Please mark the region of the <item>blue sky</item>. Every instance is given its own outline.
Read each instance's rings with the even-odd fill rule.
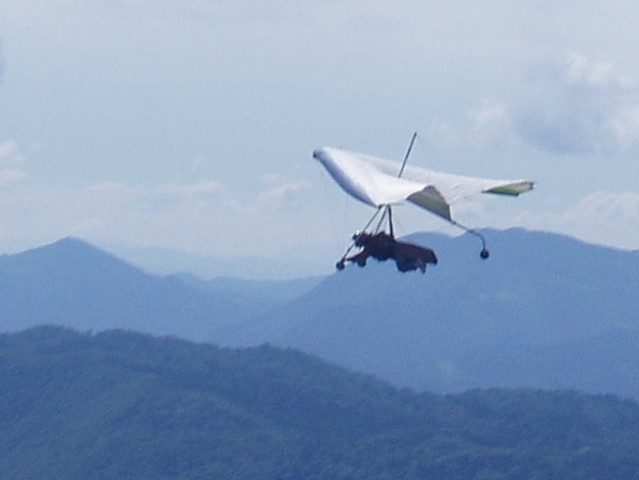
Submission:
[[[473,226],[503,228],[514,226],[564,233],[591,242],[627,249],[639,249],[639,61],[636,57],[638,5],[631,1],[593,2],[423,1],[401,0],[259,1],[35,0],[0,1],[0,250],[11,253],[73,235],[105,247],[160,247],[198,255],[228,258],[250,256],[293,260],[302,253],[312,260],[307,273],[329,273],[353,230],[367,220],[371,210],[343,194],[311,156],[313,149],[328,144],[401,160],[413,130],[420,133],[411,161],[419,166],[463,174],[537,180],[537,190],[518,199],[472,199],[457,208],[458,219]],[[430,215],[406,205],[396,213],[400,233],[435,231],[453,235],[459,232]]]

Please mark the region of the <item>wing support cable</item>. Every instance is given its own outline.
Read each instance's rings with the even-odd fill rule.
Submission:
[[[352,242],[338,262],[336,263],[336,267],[338,270],[342,270],[345,268],[345,264],[346,258],[350,252],[356,245],[356,241],[360,231],[360,229],[353,234],[352,238]],[[373,215],[360,232],[365,232],[382,210],[385,210],[387,206],[379,206]],[[380,221],[380,226],[382,220],[383,222],[384,215],[382,215],[382,219]]]
[[[480,258],[485,260],[489,258],[490,254],[489,250],[487,249],[485,237],[481,233],[458,222],[454,220],[450,219],[449,222],[453,225],[477,237],[481,240],[482,244],[482,249],[480,252]]]
[[[373,233],[378,233],[382,228],[385,221],[388,220],[389,230],[390,235],[394,238],[394,231],[392,219],[392,210],[391,205],[387,205],[379,207],[384,210],[383,211],[381,216]]]

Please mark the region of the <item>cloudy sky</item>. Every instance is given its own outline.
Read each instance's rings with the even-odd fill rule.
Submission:
[[[633,1],[536,1],[322,0],[295,1],[141,0],[0,0],[0,251],[16,252],[72,235],[106,247],[161,247],[194,254],[228,258],[247,256],[294,259],[303,252],[315,261],[308,273],[329,273],[352,232],[373,213],[342,193],[310,155],[316,147],[331,145],[401,160],[414,130],[420,135],[411,159],[415,165],[462,174],[537,180],[537,190],[518,199],[474,199],[458,207],[458,219],[473,226],[503,228],[514,226],[564,233],[587,241],[625,249],[639,249],[639,56],[638,4]],[[406,205],[396,213],[401,234],[417,231],[458,232],[434,217]]]

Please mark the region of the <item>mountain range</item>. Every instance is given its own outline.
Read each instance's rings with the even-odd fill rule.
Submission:
[[[400,385],[437,391],[450,391],[489,386],[530,386],[582,388],[591,391],[611,391],[639,397],[639,251],[628,252],[584,243],[565,236],[515,229],[484,232],[492,251],[491,259],[483,262],[478,258],[476,240],[468,235],[455,238],[421,234],[408,240],[433,247],[441,261],[425,274],[399,274],[391,263],[372,263],[362,269],[353,266],[328,278],[314,290],[265,314],[238,337],[256,343],[267,340],[279,345],[294,346],[358,370],[373,373]]]
[[[18,254],[0,256],[0,326],[3,331],[15,331],[41,324],[63,325],[83,330],[100,330],[122,328],[157,334],[172,335],[195,339],[211,339],[217,327],[245,319],[273,305],[255,297],[250,303],[238,296],[196,288],[177,278],[151,275],[81,240],[67,238],[52,244]]]
[[[472,391],[453,395],[439,395],[394,388],[370,376],[348,371],[296,350],[263,346],[239,350],[120,331],[81,333],[58,327],[37,327],[19,333],[0,334],[0,477],[15,480],[75,478],[123,479],[238,479],[381,480],[390,478],[455,480],[520,479],[639,479],[639,405],[634,401],[569,391],[501,390]]]
[[[375,375],[400,386],[442,392],[494,386],[515,387],[577,388],[592,392],[610,392],[639,398],[639,251],[624,251],[585,243],[560,235],[514,229],[504,231],[484,230],[492,255],[486,262],[479,259],[476,239],[468,235],[453,238],[434,234],[415,234],[407,240],[433,248],[441,261],[425,273],[398,273],[392,264],[372,261],[364,268],[353,267],[326,277],[275,282],[220,279],[205,281],[189,276],[162,277],[150,274],[80,240],[66,239],[31,251],[0,257],[0,330],[14,331],[45,323],[97,331],[121,328],[233,346],[251,346],[265,343],[298,348],[347,367]]]

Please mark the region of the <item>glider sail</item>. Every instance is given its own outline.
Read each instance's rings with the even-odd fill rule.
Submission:
[[[457,201],[475,194],[482,193],[516,196],[531,190],[535,182],[522,180],[500,180],[461,176],[438,172],[408,165],[402,171],[401,177],[397,176],[400,169],[399,163],[367,155],[329,147],[314,150],[313,157],[320,161],[334,179],[345,191],[364,203],[376,207],[388,206],[408,201],[452,222],[451,205]]]

